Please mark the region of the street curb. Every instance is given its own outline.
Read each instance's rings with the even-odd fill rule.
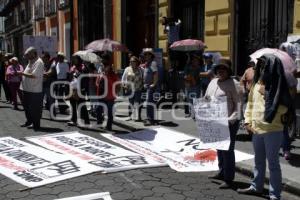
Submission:
[[[293,181],[291,181],[285,178],[283,178],[282,181],[282,191],[283,191],[296,195],[300,196],[300,184]],[[253,168],[252,166],[241,163],[237,163],[239,164],[236,164],[236,171],[239,173],[249,177],[252,179],[253,177]],[[269,173],[266,173],[265,183],[268,184],[269,184]]]
[[[296,182],[288,180],[289,179],[283,178],[282,183],[282,191],[283,191],[296,195],[300,196],[300,184]],[[237,163],[236,166],[236,171],[239,173],[251,178],[253,177],[253,166],[247,164],[241,163]],[[138,125],[134,126],[132,122],[129,122],[118,120],[113,123],[123,128],[130,129],[128,130],[135,131],[139,129],[144,128],[146,128]],[[268,184],[269,182],[269,173],[266,173],[265,183]]]

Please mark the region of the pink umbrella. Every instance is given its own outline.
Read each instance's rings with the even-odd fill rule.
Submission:
[[[272,54],[279,58],[281,61],[284,69],[285,75],[285,76],[290,87],[298,86],[297,85],[297,80],[294,75],[295,71],[297,71],[297,66],[293,59],[285,52],[278,49],[272,48],[262,48],[264,49],[260,49],[250,55],[251,59],[252,59],[256,62],[258,58],[259,58],[265,54]]]
[[[184,40],[182,40],[174,42],[170,47],[170,49],[177,51],[195,51],[202,50],[206,47],[204,43],[200,40],[186,39]]]
[[[110,52],[117,51],[122,51],[127,52],[128,50],[126,46],[117,41],[112,40],[108,39],[102,39],[100,40],[96,40],[88,44],[85,48],[86,50],[99,51],[112,51]]]

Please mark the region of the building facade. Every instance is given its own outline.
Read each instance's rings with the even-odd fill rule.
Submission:
[[[57,36],[58,42],[58,51],[63,51],[69,59],[72,53],[82,49],[91,41],[104,38],[108,38],[119,41],[127,45],[129,49],[137,55],[146,47],[163,48],[164,62],[167,68],[170,64],[168,60],[168,43],[164,28],[160,21],[163,16],[181,20],[180,39],[193,38],[203,40],[207,46],[207,51],[216,51],[233,60],[235,73],[239,75],[243,72],[248,61],[248,55],[257,49],[264,47],[278,47],[280,43],[286,41],[288,34],[300,34],[300,0],[179,0],[91,0],[66,0],[1,0],[1,16],[5,16],[5,47],[7,51],[22,53],[22,44],[21,39],[23,34]],[[124,68],[128,61],[125,53],[115,52],[114,57],[114,64],[116,68]],[[183,66],[184,62],[179,65]]]

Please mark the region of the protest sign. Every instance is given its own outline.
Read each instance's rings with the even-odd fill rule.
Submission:
[[[57,200],[112,200],[111,196],[110,196],[109,192],[104,192],[102,193],[98,193],[86,195],[78,196],[74,197],[70,197],[61,199],[54,199]]]
[[[28,187],[35,187],[71,178],[87,174],[92,172],[89,165],[71,159],[71,157],[59,154],[40,147],[35,146],[10,137],[4,137],[0,139],[0,173],[10,178],[15,181]]]
[[[121,171],[139,168],[151,167],[155,167],[164,165],[164,163],[158,162],[150,158],[125,149],[79,133],[77,132],[70,132],[66,133],[62,133],[39,136],[31,137],[27,137],[26,139],[34,143],[41,145],[46,148],[63,154],[68,155],[75,159],[82,161],[80,162],[88,163],[94,171],[102,171],[105,173],[112,172]]]
[[[156,128],[154,129],[149,129],[123,135],[119,135],[103,134],[103,136],[132,150],[143,155],[151,156],[154,159],[163,160],[173,169],[180,172],[190,172],[213,171],[218,170],[218,162],[216,150],[212,149],[203,150],[200,144],[200,140],[199,139],[179,132],[164,128]],[[235,151],[236,161],[237,162],[253,158],[253,155],[252,155],[238,151]]]
[[[200,137],[200,145],[202,149],[210,149],[210,148],[222,150],[228,150],[230,145],[230,135],[228,123],[228,119],[227,100],[226,96],[222,97],[215,98],[213,97],[208,99],[206,98],[194,99],[194,107],[196,122]]]
[[[55,36],[38,36],[28,35],[24,35],[23,38],[23,46],[24,50],[25,50],[30,47],[35,47],[38,53],[38,55],[41,55],[43,51],[44,52],[48,52],[52,57],[56,56],[57,48],[57,37]]]

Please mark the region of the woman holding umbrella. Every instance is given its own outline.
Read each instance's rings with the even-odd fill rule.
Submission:
[[[86,101],[85,99],[80,97],[79,93],[83,94],[81,95],[86,95],[88,90],[88,79],[84,78],[79,79],[81,78],[79,77],[84,74],[88,74],[88,70],[86,66],[84,65],[82,60],[79,56],[75,55],[72,59],[73,65],[70,70],[71,79],[71,83],[70,83],[72,90],[72,98],[71,96],[70,101],[72,108],[72,117],[70,122],[68,122],[68,125],[77,125],[77,109],[81,107],[80,114],[80,118],[84,120],[84,125],[89,125],[90,123],[89,117],[86,105],[84,105]],[[81,83],[78,82],[81,81]]]
[[[245,113],[245,126],[248,133],[252,134],[252,141],[254,149],[255,157],[254,177],[249,188],[243,189],[238,189],[239,193],[254,195],[261,194],[263,190],[266,166],[266,160],[267,158],[270,173],[269,194],[271,200],[277,200],[281,198],[282,177],[279,159],[279,152],[283,136],[283,127],[282,116],[286,113],[291,102],[291,97],[289,93],[287,80],[286,80],[282,63],[280,59],[273,54],[265,54],[259,58],[256,68],[252,87],[249,94],[248,101]]]

